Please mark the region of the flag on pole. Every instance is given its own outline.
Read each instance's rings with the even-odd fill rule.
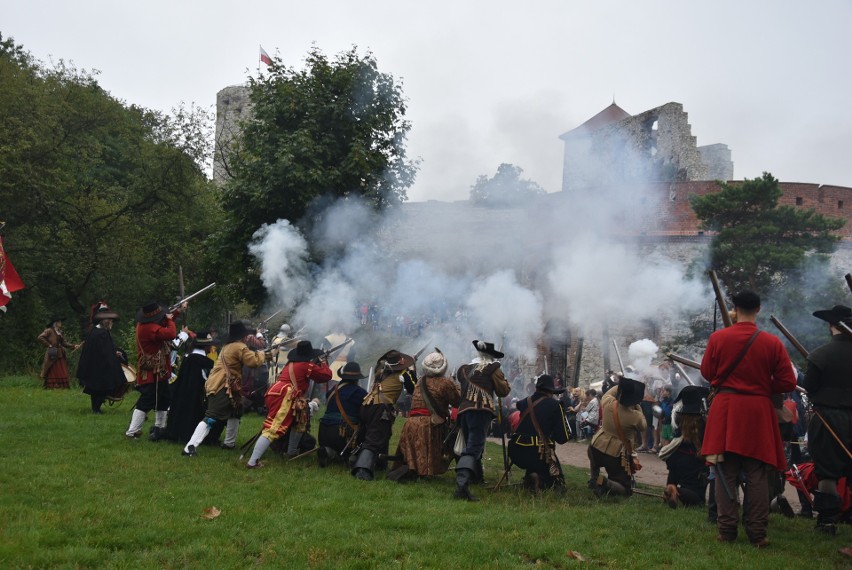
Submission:
[[[6,312],[6,306],[11,299],[11,293],[24,288],[24,285],[10,261],[6,255],[2,242],[2,237],[0,237],[0,311]]]
[[[268,66],[272,65],[272,59],[264,49],[260,45],[260,61],[264,63]]]

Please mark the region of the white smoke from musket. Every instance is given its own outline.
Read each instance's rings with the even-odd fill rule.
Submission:
[[[307,243],[301,233],[286,220],[281,219],[270,225],[265,224],[255,232],[248,249],[261,263],[261,279],[266,289],[276,301],[279,307],[289,311],[293,310],[302,298],[309,285]]]
[[[656,376],[658,373],[656,366],[652,366],[652,361],[657,355],[659,349],[657,345],[649,339],[642,339],[634,342],[629,345],[627,353],[627,362],[641,375],[652,375]]]

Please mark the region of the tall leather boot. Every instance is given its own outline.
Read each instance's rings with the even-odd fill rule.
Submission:
[[[457,462],[456,473],[456,489],[454,493],[454,498],[470,501],[477,501],[480,500],[470,492],[469,487],[472,479],[475,475],[476,465],[476,461],[474,457],[469,455],[462,455]]]
[[[376,455],[372,450],[366,449],[362,449],[358,454],[353,468],[351,472],[353,476],[361,480],[372,481],[374,478],[374,474],[376,459]]]
[[[813,508],[817,513],[816,530],[822,533],[833,536],[837,534],[837,524],[841,508],[841,501],[839,495],[818,491],[814,491],[814,504]]]
[[[712,524],[717,524],[717,520],[718,516],[717,511],[717,505],[715,497],[715,480],[710,480],[708,487],[708,501],[707,499],[708,512],[707,521]],[[716,476],[720,476],[717,473]]]

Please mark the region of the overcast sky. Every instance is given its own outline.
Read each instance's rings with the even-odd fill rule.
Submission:
[[[672,101],[683,103],[699,145],[725,143],[732,149],[736,179],[753,178],[767,170],[783,181],[852,186],[852,96],[848,33],[852,25],[851,0],[791,1],[787,0],[690,2],[676,1],[434,1],[427,2],[334,0],[313,2],[190,0],[123,2],[119,0],[0,0],[0,33],[17,41],[41,61],[69,60],[79,67],[98,70],[100,85],[125,102],[167,111],[184,101],[213,109],[216,93],[225,86],[244,83],[247,74],[257,74],[259,47],[298,67],[313,43],[331,56],[354,45],[374,52],[381,70],[402,80],[412,127],[407,144],[410,156],[422,158],[420,173],[408,196],[416,201],[465,199],[478,174],[493,175],[501,162],[513,163],[550,192],[561,189],[562,144],[558,136],[582,123],[614,101],[632,115]]]

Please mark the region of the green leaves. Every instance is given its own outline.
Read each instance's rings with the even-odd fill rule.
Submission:
[[[520,167],[504,163],[499,166],[495,175],[489,179],[485,174],[478,177],[470,192],[470,199],[476,206],[493,207],[516,207],[524,204],[537,196],[545,194],[545,190],[534,181],[519,178],[523,171]]]
[[[803,209],[777,205],[782,193],[778,180],[768,173],[764,173],[761,177],[736,184],[720,183],[721,190],[717,193],[691,198],[692,207],[704,228],[718,232],[711,249],[711,262],[730,291],[748,288],[764,293],[786,282],[791,271],[801,265],[809,254],[832,253],[839,238],[834,232],[844,225],[844,220],[822,216],[812,209]]]

